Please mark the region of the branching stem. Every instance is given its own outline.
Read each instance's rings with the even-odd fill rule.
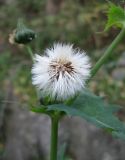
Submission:
[[[124,27],[113,41],[109,47],[107,49],[104,54],[97,62],[94,67],[91,71],[91,76],[89,80],[91,80],[92,77],[95,76],[95,75],[101,67],[108,59],[111,55],[116,47],[118,45],[125,35],[125,29]]]

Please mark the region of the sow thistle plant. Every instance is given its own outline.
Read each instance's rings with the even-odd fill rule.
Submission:
[[[121,31],[109,46],[101,58],[97,62],[94,67],[91,64],[90,59],[85,52],[78,49],[74,49],[72,44],[55,43],[52,47],[45,50],[43,55],[36,54],[34,55],[28,43],[36,38],[36,34],[30,29],[24,26],[23,22],[19,22],[17,28],[11,36],[10,38],[11,42],[22,44],[26,46],[31,57],[33,61],[33,65],[31,70],[32,76],[32,82],[36,87],[37,92],[39,96],[40,102],[41,102],[39,106],[31,107],[32,111],[37,113],[46,114],[51,118],[51,133],[50,160],[57,160],[58,128],[59,123],[60,119],[67,115],[72,116],[78,116],[83,118],[101,128],[111,133],[113,136],[125,139],[125,124],[116,117],[114,113],[119,110],[120,106],[113,104],[109,104],[102,99],[102,98],[97,96],[92,93],[86,88],[86,84],[89,83],[92,78],[111,55],[116,47],[125,36],[125,10],[118,6],[111,3],[108,12],[108,21],[105,30],[107,30],[113,26],[121,28]]]

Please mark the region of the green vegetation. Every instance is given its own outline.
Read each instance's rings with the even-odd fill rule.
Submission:
[[[28,104],[33,106],[36,101],[36,92],[34,88],[31,83],[31,75],[30,71],[32,65],[28,54],[23,46],[13,45],[9,44],[8,39],[9,34],[15,29],[17,22],[18,18],[23,18],[27,24],[32,29],[36,31],[38,36],[37,37],[35,43],[30,43],[35,53],[42,53],[46,46],[50,46],[55,42],[59,41],[69,43],[67,42],[73,43],[86,51],[92,59],[92,63],[95,64],[98,58],[103,54],[106,47],[113,39],[117,34],[120,30],[113,28],[108,32],[104,32],[106,20],[105,12],[107,9],[108,5],[107,1],[93,0],[91,2],[76,0],[64,0],[59,10],[56,11],[56,13],[51,14],[46,10],[47,1],[45,0],[38,1],[34,0],[20,0],[13,1],[13,4],[1,4],[0,9],[0,17],[2,20],[0,23],[0,70],[1,68],[0,76],[1,86],[0,95],[0,99],[4,99],[4,94],[7,90],[6,86],[8,81],[11,81],[13,86],[14,92],[20,99],[20,103]],[[120,61],[125,61],[124,41],[122,42],[114,52],[114,53],[103,67],[99,72],[97,76],[93,78],[93,81],[89,84],[91,89],[92,90],[103,98],[118,104],[125,104],[125,89],[124,85],[125,81],[125,72],[118,74],[125,65]],[[109,19],[106,29],[110,28],[114,23],[110,17],[108,17]],[[2,154],[4,146],[3,143],[0,143],[0,154]],[[116,0],[115,2],[123,7],[123,2]],[[114,15],[119,7],[114,10],[109,11]],[[116,25],[121,27],[121,23],[119,20]],[[119,10],[121,17],[124,17],[124,14]],[[2,100],[0,106],[4,103]],[[113,131],[115,130],[113,127]]]

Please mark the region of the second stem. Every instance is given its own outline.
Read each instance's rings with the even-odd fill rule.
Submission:
[[[109,47],[107,49],[104,54],[97,62],[91,72],[91,76],[90,79],[95,75],[102,65],[106,62],[113,52],[116,47],[125,35],[125,29],[124,27],[113,41]]]

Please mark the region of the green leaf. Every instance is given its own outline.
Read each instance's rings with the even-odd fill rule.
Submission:
[[[105,30],[107,30],[111,27],[113,26],[122,28],[123,27],[125,26],[125,12],[123,8],[119,6],[114,5],[116,4],[110,3],[110,6],[108,11],[108,15],[106,16],[108,16],[108,20],[106,25]]]
[[[39,107],[32,107],[29,109],[33,112],[40,113],[44,113],[45,112],[45,108],[41,106]]]
[[[124,135],[125,133],[125,127],[124,123],[119,120],[114,114],[117,110],[116,108],[120,108],[120,107],[116,105],[112,105],[108,104],[101,98],[95,95],[88,91],[83,91],[85,92],[81,93],[73,103],[72,106],[67,106],[63,104],[59,104],[51,105],[48,106],[48,111],[53,110],[61,111],[66,112],[66,114],[73,116],[79,116],[85,119],[99,127],[100,127],[108,131],[113,133],[113,135],[117,135],[119,138],[121,134]]]
[[[121,132],[113,131],[112,134],[114,137],[123,139],[124,141],[125,139],[125,133]]]
[[[47,107],[42,105],[38,107],[31,106],[33,107],[30,107],[30,110],[33,112],[43,114],[41,113],[45,114],[49,114],[48,115],[51,113],[47,110]]]

